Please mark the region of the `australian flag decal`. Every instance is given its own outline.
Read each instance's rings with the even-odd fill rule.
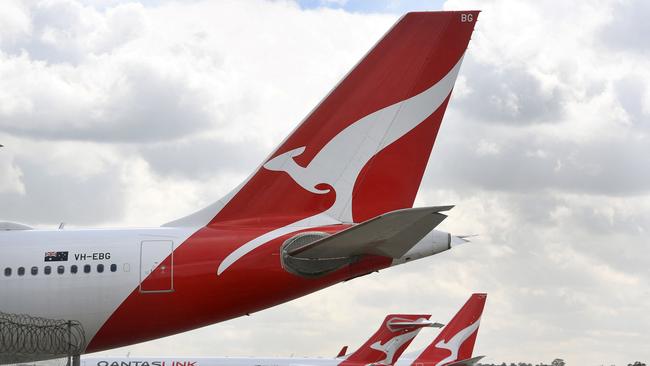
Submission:
[[[68,251],[52,251],[50,252],[46,252],[45,255],[44,260],[45,262],[62,261],[67,261],[68,259]]]

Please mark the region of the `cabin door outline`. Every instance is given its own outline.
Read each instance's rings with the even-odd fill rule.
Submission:
[[[139,291],[142,293],[165,293],[174,291],[174,265],[173,240],[142,240],[140,250],[140,278]]]

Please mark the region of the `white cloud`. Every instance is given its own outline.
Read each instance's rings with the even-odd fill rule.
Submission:
[[[31,33],[32,27],[31,20],[27,10],[25,4],[17,0],[8,0],[3,3],[3,10],[0,14],[0,45],[5,46],[3,45],[11,44],[21,38],[27,36]]]
[[[11,154],[0,154],[0,193],[5,193],[21,195],[25,194],[25,188],[22,182],[22,171],[16,165]]]
[[[500,153],[499,147],[496,143],[483,140],[480,140],[476,149],[477,154],[480,155],[496,155]]]

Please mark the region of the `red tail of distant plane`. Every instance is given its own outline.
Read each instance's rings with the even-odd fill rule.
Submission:
[[[472,358],[472,354],[477,335],[481,317],[487,296],[487,294],[473,294],[451,321],[446,325],[438,336],[413,362],[411,366],[429,366],[458,365],[473,364],[481,358]]]
[[[336,358],[341,358],[345,356],[347,354],[348,346],[346,345],[347,346],[343,346],[337,355]]]
[[[441,324],[429,322],[430,315],[411,315],[393,314],[387,316],[380,327],[372,337],[357,350],[338,365],[342,366],[365,365],[391,365],[397,360],[423,327],[442,326]]]

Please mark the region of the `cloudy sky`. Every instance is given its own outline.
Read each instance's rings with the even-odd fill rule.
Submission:
[[[0,219],[24,222],[39,227],[53,227],[64,221],[69,227],[158,225],[210,204],[243,180],[405,10],[482,9],[480,18],[417,199],[416,205],[456,204],[442,230],[481,234],[474,243],[424,260],[351,281],[252,316],[108,353],[115,355],[223,355],[244,356],[335,355],[342,345],[359,346],[388,312],[431,312],[436,320],[445,322],[473,291],[489,293],[476,350],[490,361],[547,361],[559,356],[574,365],[624,364],[636,360],[650,361],[650,242],[650,41],[650,2],[643,0],[617,1],[372,1],[368,0],[242,1],[8,1],[4,1],[0,13],[0,145]],[[434,333],[425,330],[411,349],[427,343]]]

